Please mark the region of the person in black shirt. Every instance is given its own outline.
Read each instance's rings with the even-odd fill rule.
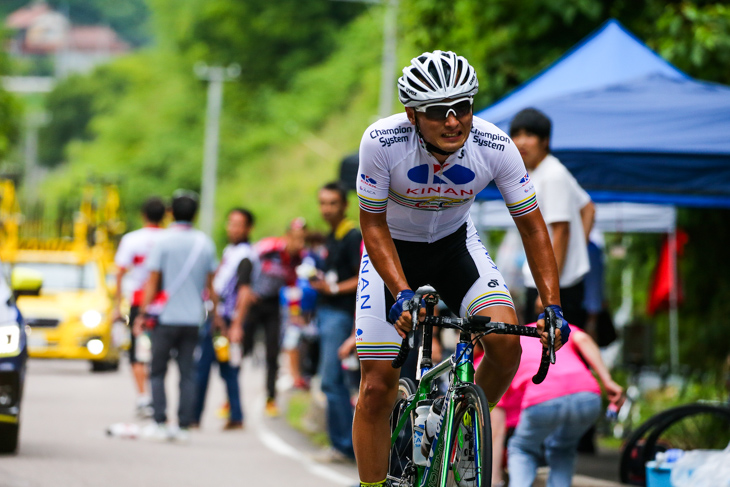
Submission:
[[[312,280],[312,286],[320,295],[317,311],[318,324],[320,333],[320,362],[321,386],[327,398],[327,425],[332,448],[322,456],[319,460],[332,461],[342,461],[354,458],[352,435],[353,410],[347,385],[338,352],[340,347],[350,335],[353,329],[356,296],[362,239],[361,234],[353,222],[344,217],[347,206],[346,190],[338,183],[329,183],[320,190],[318,196],[321,215],[331,229],[325,243],[327,253],[323,274]]]

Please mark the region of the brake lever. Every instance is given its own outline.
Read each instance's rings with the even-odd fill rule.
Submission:
[[[550,362],[551,364],[555,364],[556,360],[555,348],[556,330],[556,326],[557,316],[552,308],[545,308],[545,324],[547,325],[548,337],[548,350]]]

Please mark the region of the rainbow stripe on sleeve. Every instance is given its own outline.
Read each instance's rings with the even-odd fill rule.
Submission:
[[[474,299],[467,307],[467,315],[474,315],[486,308],[493,306],[506,306],[514,308],[514,304],[510,294],[504,291],[492,291],[481,295]]]
[[[515,203],[507,204],[507,207],[512,217],[517,217],[522,216],[531,212],[538,207],[536,196],[534,193],[531,196]]]
[[[387,198],[380,200],[368,198],[358,193],[359,204],[360,208],[366,211],[373,213],[381,213],[386,211],[387,207]]]
[[[357,343],[356,345],[358,356],[360,360],[392,360],[396,358],[400,349],[400,343],[388,342],[384,342],[380,343]]]

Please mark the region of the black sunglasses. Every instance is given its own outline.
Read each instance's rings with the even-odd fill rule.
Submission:
[[[416,107],[415,110],[419,112],[424,113],[426,118],[431,121],[441,121],[447,118],[451,112],[457,118],[461,118],[471,113],[473,101],[473,98],[468,98],[446,103],[433,104],[421,107]]]

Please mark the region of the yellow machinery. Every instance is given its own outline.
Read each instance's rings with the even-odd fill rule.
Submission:
[[[111,317],[113,309],[113,261],[116,241],[124,229],[119,217],[119,193],[114,185],[105,185],[101,187],[87,186],[84,190],[80,207],[73,220],[73,238],[46,238],[42,235],[27,237],[23,235],[23,223],[12,181],[0,180],[0,258],[7,268],[37,272],[43,276],[43,285],[36,295],[20,295],[17,303],[29,327],[28,348],[31,357],[91,360],[93,370],[112,370],[118,366],[123,337],[114,327]]]

